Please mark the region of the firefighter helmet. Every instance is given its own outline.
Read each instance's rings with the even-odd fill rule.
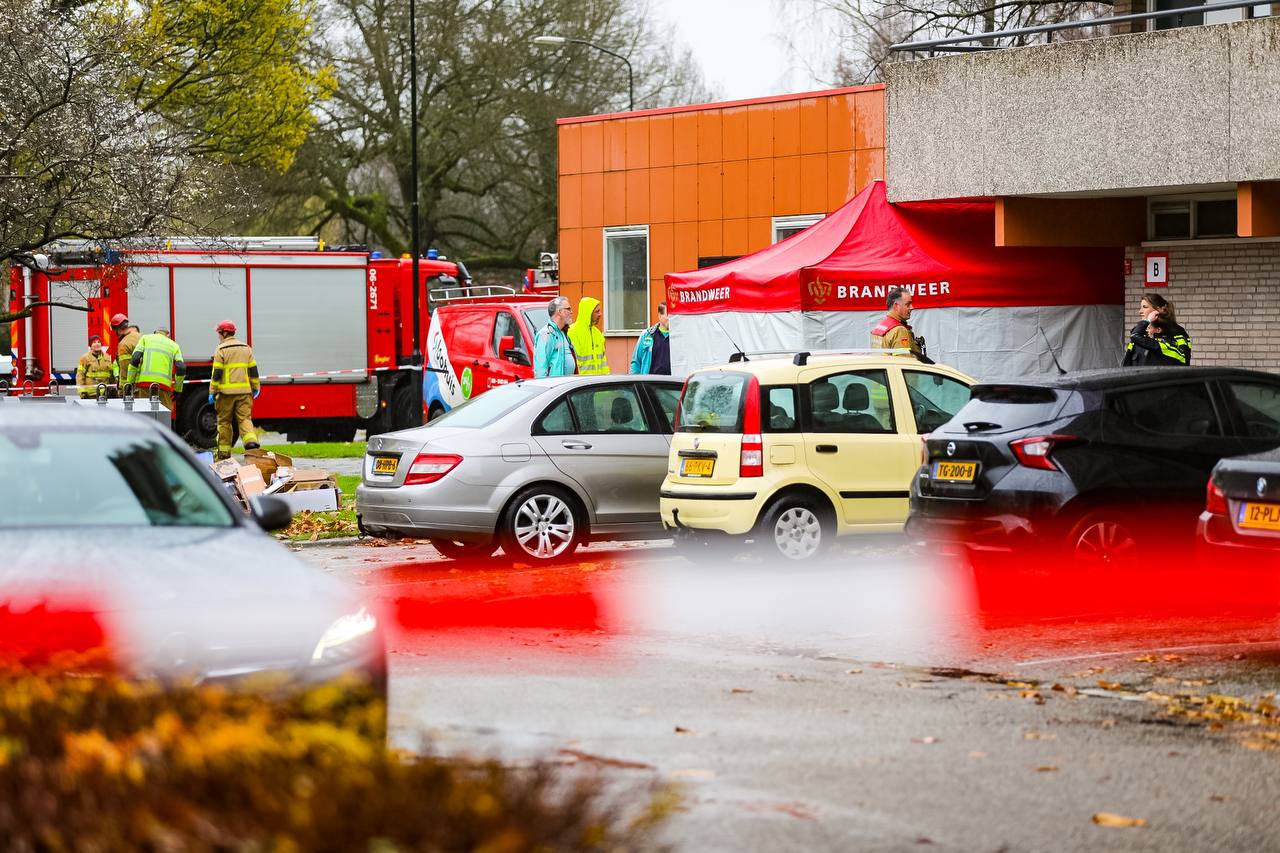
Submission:
[[[216,328],[216,332],[223,332],[236,333],[236,326],[233,320],[224,320],[219,323]]]
[[[95,342],[102,342],[101,336],[95,334],[91,336],[88,340],[89,345],[91,345]]]
[[[110,320],[110,324],[113,328],[117,328],[128,323],[129,321],[126,315],[122,313],[116,313]]]

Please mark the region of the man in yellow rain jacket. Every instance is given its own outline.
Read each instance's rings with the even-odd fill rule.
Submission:
[[[182,390],[186,369],[182,353],[177,343],[171,339],[169,330],[161,328],[152,333],[141,337],[131,355],[127,384],[132,385],[134,396],[148,397],[154,385],[160,401],[170,412],[174,411],[175,394]]]
[[[610,370],[605,353],[605,339],[601,330],[597,327],[603,314],[600,301],[591,297],[585,297],[580,301],[576,318],[567,330],[567,334],[576,356],[579,375],[600,374],[610,374]]]
[[[225,320],[218,324],[217,331],[220,341],[213,357],[211,384],[208,400],[215,408],[217,415],[217,441],[216,460],[229,459],[233,445],[233,422],[237,425],[246,450],[259,448],[257,432],[252,421],[252,402],[260,392],[260,383],[257,365],[251,347],[235,339],[236,328],[233,321]]]
[[[89,339],[90,349],[79,360],[76,375],[76,384],[79,389],[79,397],[90,398],[97,396],[97,386],[105,385],[109,396],[118,377],[118,365],[104,350],[101,336],[95,335]]]

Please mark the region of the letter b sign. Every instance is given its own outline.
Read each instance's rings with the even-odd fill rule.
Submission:
[[[1168,258],[1167,253],[1160,253],[1146,253],[1145,258],[1145,279],[1144,286],[1149,287],[1166,287],[1169,281]]]

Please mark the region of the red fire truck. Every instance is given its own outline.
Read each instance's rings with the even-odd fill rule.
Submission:
[[[187,385],[175,404],[178,431],[201,447],[214,444],[216,419],[206,397],[218,321],[234,320],[240,338],[253,346],[264,385],[253,416],[264,429],[287,432],[291,440],[350,440],[361,427],[373,433],[402,428],[414,421],[413,381],[422,374],[412,368],[412,260],[383,258],[360,248],[328,247],[314,238],[221,238],[164,241],[164,248],[105,251],[90,242],[66,242],[47,248],[48,268],[13,267],[9,303],[14,310],[33,302],[60,302],[87,307],[87,313],[64,307],[37,307],[30,318],[14,323],[10,331],[18,386],[31,382],[39,393],[52,383],[73,384],[76,365],[90,335],[99,334],[114,355],[116,342],[108,318],[122,312],[145,334],[167,327],[182,348],[187,366]],[[425,344],[434,296],[444,289],[455,291],[470,279],[463,264],[434,258],[419,260],[422,303],[420,339]]]

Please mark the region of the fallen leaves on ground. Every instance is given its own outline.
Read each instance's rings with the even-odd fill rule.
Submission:
[[[305,538],[314,542],[323,536],[327,538],[334,534],[342,536],[358,536],[356,521],[342,518],[336,513],[320,513],[305,510],[293,516],[293,522],[281,533],[291,539]]]
[[[940,742],[940,738],[932,736],[928,736],[921,738],[913,738],[911,742],[921,744],[935,744]]]
[[[1051,765],[1043,765],[1035,768],[1037,772],[1045,773],[1054,772],[1058,772],[1058,767]]]
[[[863,673],[863,669],[854,667],[846,671],[846,674],[859,674]]]
[[[738,688],[731,688],[730,691],[731,694],[750,694],[754,692],[752,689]]]
[[[674,733],[678,734],[687,735],[693,735],[697,733],[693,730],[682,726],[674,726]]]
[[[1188,692],[1166,693],[1148,691],[1141,696],[1147,701],[1162,706],[1165,714],[1203,724],[1210,731],[1226,731],[1230,727],[1233,734],[1237,734],[1245,747],[1255,750],[1280,750],[1280,709],[1274,693],[1255,699],[1213,693],[1197,694]]]
[[[1146,820],[1142,818],[1134,818],[1106,812],[1099,812],[1092,815],[1092,821],[1101,826],[1112,828],[1120,828],[1141,827],[1146,826]]]

